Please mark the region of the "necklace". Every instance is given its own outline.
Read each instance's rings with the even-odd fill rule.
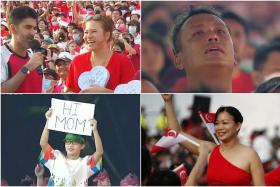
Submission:
[[[94,56],[95,55],[91,54],[90,62],[91,60],[91,65],[94,66],[106,66],[108,62],[108,57],[111,56],[111,52],[113,52],[109,49],[107,54],[106,57],[105,57],[103,62],[101,63],[96,63],[94,60]]]

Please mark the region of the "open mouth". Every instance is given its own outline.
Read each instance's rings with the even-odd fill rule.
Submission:
[[[87,44],[94,44],[96,42],[94,41],[87,41]]]
[[[220,137],[225,135],[227,133],[223,132],[217,132],[217,135]]]
[[[217,53],[223,53],[224,55],[224,51],[221,47],[217,46],[208,46],[205,51],[205,54],[215,53],[219,52]]]

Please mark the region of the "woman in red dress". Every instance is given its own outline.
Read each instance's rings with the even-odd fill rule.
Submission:
[[[106,92],[113,92],[116,86],[127,83],[133,79],[134,75],[134,69],[132,64],[130,60],[125,56],[121,54],[116,53],[111,50],[110,44],[112,40],[112,33],[114,25],[113,21],[109,18],[98,14],[87,18],[85,23],[85,27],[84,40],[88,47],[89,52],[76,56],[73,60],[70,65],[68,74],[66,82],[66,92]],[[107,83],[105,88],[100,86],[94,85],[90,87],[83,90],[79,87],[78,82],[79,77],[83,73],[91,70],[94,66],[103,66],[108,70],[110,77]]]
[[[200,140],[192,136],[186,134],[182,131],[176,118],[172,103],[172,95],[163,94],[163,98],[165,102],[165,106],[169,128],[181,133],[201,145],[206,145],[209,150],[207,175],[208,185],[230,185],[234,186],[243,185],[265,185],[264,180],[264,174],[260,158],[254,150],[240,143],[237,135],[241,127],[243,120],[241,113],[235,107],[221,107],[217,110],[215,120],[215,130],[222,145],[217,145],[211,142]],[[180,144],[194,154],[199,154],[199,148],[188,141],[185,141]]]

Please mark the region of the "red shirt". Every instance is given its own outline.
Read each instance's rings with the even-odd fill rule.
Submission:
[[[235,93],[248,93],[253,91],[254,89],[253,82],[250,74],[246,73],[242,71],[241,70],[237,77],[232,80],[232,92]]]
[[[140,46],[139,44],[135,44],[133,47],[134,50],[136,50],[136,54],[132,55],[129,55],[128,51],[124,51],[126,52],[124,54],[128,56],[131,60],[135,70],[136,71],[140,70]]]
[[[217,145],[213,150],[210,156],[208,166],[207,173],[207,177],[208,185],[212,186],[216,185],[223,186],[229,186],[227,185],[234,186],[250,186],[251,184],[251,178],[252,180],[251,174],[244,170],[239,168],[232,164],[223,157],[219,149],[221,145]]]
[[[134,69],[130,60],[124,55],[117,53],[113,52],[113,54],[110,59],[106,67],[106,68],[109,72],[110,76],[109,80],[106,86],[106,88],[113,90],[115,89],[117,85],[122,84],[124,84],[132,80],[133,80],[134,74]],[[82,73],[86,71],[90,71],[93,67],[92,67],[90,59],[91,57],[91,52],[87,52],[87,53],[82,54],[75,57],[71,63],[69,68],[68,75],[66,81],[66,86],[72,90],[74,92],[80,92],[81,90],[78,85],[78,81],[79,77]]]
[[[267,186],[280,186],[280,164],[278,167],[268,173],[265,174],[265,182]]]
[[[18,55],[13,51],[6,44],[1,47],[1,50],[2,62],[1,62],[3,71],[5,69],[7,73],[5,75],[1,75],[1,82],[3,82],[13,77],[17,72],[21,70],[21,69],[29,60],[28,52],[25,57],[20,56]],[[38,73],[36,69],[34,69],[34,70],[29,73],[31,74],[27,74],[25,79],[21,84],[17,90],[16,89],[15,93],[41,93],[42,91],[42,84],[43,76]]]

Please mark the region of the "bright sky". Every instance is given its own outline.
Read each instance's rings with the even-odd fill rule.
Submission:
[[[228,105],[233,106],[239,109],[244,119],[241,130],[239,134],[243,143],[248,145],[249,137],[253,130],[262,129],[267,128],[267,135],[272,138],[275,134],[275,128],[277,125],[280,129],[280,94],[253,94],[247,93],[249,94],[200,94],[198,95],[208,96],[211,98],[210,107],[210,112],[215,112],[219,106],[224,105]],[[147,122],[149,126],[149,134],[152,135],[156,133],[155,122],[158,115],[160,111],[163,106],[163,101],[160,94],[141,94],[141,106],[145,106],[147,115]],[[184,118],[189,117],[190,113],[188,107],[192,106],[194,94],[176,94],[174,98],[177,117],[179,121]],[[278,135],[280,136],[280,131],[278,131]]]

